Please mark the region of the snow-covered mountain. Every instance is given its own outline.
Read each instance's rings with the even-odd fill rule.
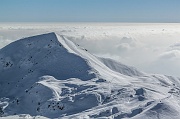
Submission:
[[[149,74],[139,71],[132,67],[127,66],[111,59],[100,58],[91,54],[85,49],[67,39],[67,37],[53,33],[50,33],[26,38],[14,42],[5,47],[0,50],[0,116],[9,118],[30,117],[34,117],[38,115],[42,117],[53,118],[87,118],[110,118],[119,119],[123,118],[142,119],[180,119],[180,79],[175,77],[160,75]]]

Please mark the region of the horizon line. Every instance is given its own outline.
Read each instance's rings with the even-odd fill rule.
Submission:
[[[129,22],[115,21],[54,21],[56,22],[50,21],[22,21],[24,22],[20,21],[11,22],[9,21],[0,21],[0,23],[180,23],[180,22]]]

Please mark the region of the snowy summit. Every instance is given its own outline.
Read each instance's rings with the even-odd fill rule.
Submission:
[[[64,36],[53,33],[50,33],[21,39],[10,44],[0,50],[0,116],[6,118],[33,117],[39,116],[42,118],[61,118],[68,119],[93,118],[122,119],[120,118],[143,119],[180,119],[180,79],[170,76],[152,74],[148,74],[137,70],[133,67],[127,66],[111,59],[97,57],[91,54],[85,49],[74,43]]]

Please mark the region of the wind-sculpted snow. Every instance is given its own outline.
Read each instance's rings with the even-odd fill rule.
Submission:
[[[143,76],[144,74],[144,73],[139,71],[133,67],[125,66],[127,65],[121,64],[121,63],[111,59],[105,58],[99,58],[104,64],[112,70],[128,76]]]
[[[47,34],[40,35],[22,39],[8,45],[0,50],[0,115],[4,118],[65,118],[63,119],[76,118],[78,119],[83,118],[100,118],[119,119],[123,118],[144,119],[178,119],[180,116],[180,79],[170,76],[147,74],[140,71],[132,67],[127,66],[111,59],[99,58],[87,52],[87,50],[72,42],[66,37],[62,35],[58,35],[54,33],[49,33]]]

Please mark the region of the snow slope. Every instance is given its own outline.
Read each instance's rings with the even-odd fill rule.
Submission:
[[[148,119],[176,119],[180,118],[180,79],[174,77],[161,75],[147,74],[139,71],[132,67],[127,66],[111,59],[99,58],[91,54],[85,49],[74,43],[64,36],[53,33],[50,33],[26,38],[13,42],[0,50],[0,116],[7,118],[21,118],[30,117],[34,118],[38,115],[42,118],[78,118],[112,118],[116,119],[127,118],[139,119],[143,118]]]

